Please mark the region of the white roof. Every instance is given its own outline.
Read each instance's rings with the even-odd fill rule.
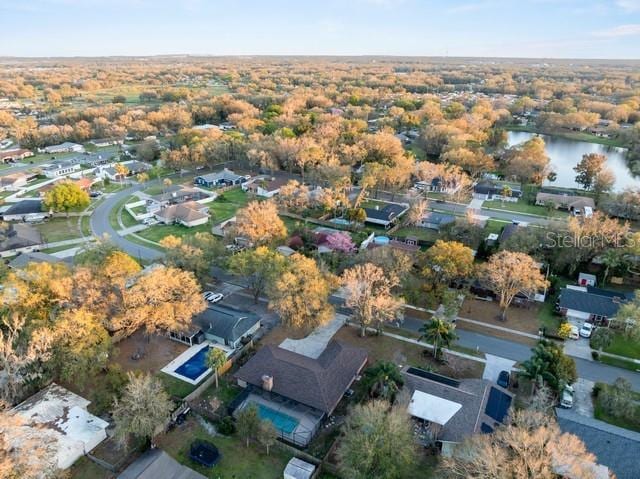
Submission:
[[[458,403],[442,398],[416,390],[413,395],[408,407],[408,411],[411,416],[415,417],[444,426],[463,406]]]
[[[79,396],[54,383],[17,406],[13,409],[14,413],[22,417],[25,421],[23,437],[33,438],[42,443],[46,443],[53,449],[57,466],[63,469],[71,466],[80,456],[89,451],[106,438],[107,422],[89,413],[86,408],[90,402]],[[17,438],[17,443],[13,446],[20,447],[21,438]]]
[[[293,457],[289,462],[286,467],[284,471],[284,479],[310,479],[312,476],[315,469],[315,466],[300,459]]]

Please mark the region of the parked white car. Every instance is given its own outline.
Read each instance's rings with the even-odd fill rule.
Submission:
[[[575,340],[579,339],[579,329],[577,326],[573,325],[571,325],[571,329],[569,335],[569,339],[573,339]]]
[[[591,323],[585,322],[582,326],[579,331],[579,335],[582,337],[586,338],[590,338],[594,329],[594,325]]]
[[[562,392],[561,397],[560,406],[564,408],[572,408],[573,404],[574,388],[570,385],[566,385]]]
[[[222,293],[216,293],[209,291],[208,291],[204,293],[203,294],[204,299],[212,303],[216,303],[220,301],[225,297]]]

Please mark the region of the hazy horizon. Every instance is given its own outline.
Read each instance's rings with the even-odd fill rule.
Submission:
[[[275,0],[265,3],[254,0],[244,0],[232,5],[218,1],[192,0],[175,1],[165,0],[33,0],[27,3],[17,0],[3,0],[0,6],[0,56],[24,58],[152,56],[376,56],[474,58],[633,60],[640,58],[640,0],[530,0],[521,2],[510,0],[457,0],[445,3],[428,0],[331,0],[300,3],[289,0]]]

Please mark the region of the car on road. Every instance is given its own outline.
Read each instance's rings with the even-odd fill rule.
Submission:
[[[566,385],[562,391],[560,403],[560,407],[568,409],[573,407],[574,388],[570,385]]]
[[[594,329],[594,325],[591,323],[585,322],[582,326],[579,331],[579,335],[582,337],[586,338],[590,338],[592,334]]]
[[[208,291],[204,293],[203,294],[204,299],[212,303],[216,303],[220,301],[225,297],[222,293],[216,293],[209,291]]]
[[[575,339],[575,340],[579,339],[579,330],[577,326],[573,325],[571,325],[571,328],[569,334],[569,339]]]
[[[497,380],[497,384],[502,387],[506,389],[508,389],[510,382],[510,374],[508,371],[504,370],[500,372]]]

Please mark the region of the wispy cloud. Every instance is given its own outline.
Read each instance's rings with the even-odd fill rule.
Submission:
[[[609,38],[628,36],[633,36],[640,35],[640,24],[628,24],[624,25],[621,25],[604,30],[593,32],[593,35],[599,37],[611,37]]]
[[[616,5],[624,10],[629,12],[640,11],[640,0],[616,0]]]

